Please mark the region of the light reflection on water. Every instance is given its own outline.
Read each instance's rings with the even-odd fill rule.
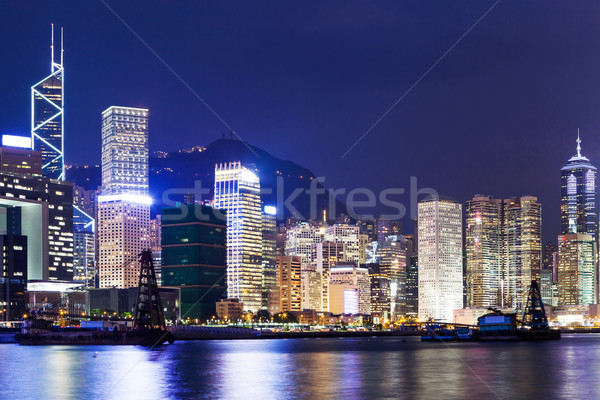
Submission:
[[[475,399],[502,398],[600,398],[600,335],[565,335],[561,341],[528,343],[449,343],[447,347],[440,343],[420,343],[417,338],[318,339],[180,342],[154,351],[138,347],[98,346],[60,346],[32,347],[13,345],[0,345],[0,399],[80,399],[84,398],[131,399],[198,398],[217,399],[282,399],[286,398],[319,399],[408,398],[412,399],[447,398],[471,398]]]

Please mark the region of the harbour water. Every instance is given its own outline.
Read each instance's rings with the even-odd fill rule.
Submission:
[[[21,346],[14,344],[0,344],[0,398],[7,399],[262,399],[298,398],[303,399],[439,399],[529,399],[600,398],[600,334],[566,334],[561,341],[494,343],[421,343],[417,337],[205,341],[180,342],[153,350],[131,346]]]

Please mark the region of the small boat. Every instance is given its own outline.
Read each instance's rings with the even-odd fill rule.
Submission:
[[[456,328],[456,337],[459,341],[472,340],[477,339],[479,335],[478,336],[479,331],[470,327],[460,327]]]

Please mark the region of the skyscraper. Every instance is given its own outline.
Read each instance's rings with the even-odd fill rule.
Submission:
[[[407,314],[417,315],[418,311],[418,252],[416,235],[412,234],[405,235],[406,239],[406,256],[407,260],[406,275],[406,310]]]
[[[542,249],[541,236],[542,216],[541,205],[535,196],[524,196],[519,198],[513,198],[504,201],[504,236],[505,278],[507,282],[508,290],[503,291],[505,298],[505,305],[520,310],[526,306],[529,288],[532,280],[539,281],[542,261]]]
[[[301,311],[301,257],[297,256],[277,256],[277,279],[280,292],[280,311],[284,312],[289,311]]]
[[[502,258],[503,216],[503,201],[499,199],[494,199],[488,196],[476,195],[473,199],[466,202],[465,212],[466,224],[465,235],[467,306],[486,307],[500,307],[504,281],[504,275]]]
[[[325,230],[310,220],[309,222],[300,222],[290,227],[286,230],[285,255],[302,257],[302,263],[306,265],[311,263],[314,261],[313,244],[321,243],[323,241],[323,237]]]
[[[220,214],[214,213],[210,207],[196,204],[188,204],[177,207],[162,208],[161,244],[162,274],[163,286],[178,287],[180,291],[181,300],[181,315],[192,319],[201,318],[209,318],[216,313],[215,303],[224,297],[225,293],[226,251],[226,225]]]
[[[123,194],[148,195],[148,109],[112,106],[102,112],[102,195]]]
[[[97,196],[98,272],[99,287],[127,288],[137,286],[139,273],[139,253],[150,248],[149,232],[150,228],[150,208],[152,201],[148,194],[148,109],[113,106],[102,112],[102,194]]]
[[[265,206],[262,218],[262,300],[261,309],[267,310],[272,314],[278,312],[279,306],[279,292],[277,289],[277,281],[276,277],[277,261],[276,241],[277,239],[276,214],[276,209],[271,206]]]
[[[358,266],[360,261],[359,228],[358,226],[345,223],[336,223],[336,224],[329,226],[325,229],[324,240],[336,243],[344,243],[344,262],[353,262]]]
[[[559,237],[558,254],[558,277],[558,299],[558,305],[581,305],[595,303],[597,280],[596,265],[597,237],[598,222],[596,210],[596,177],[597,171],[588,158],[581,155],[581,141],[578,133],[577,144],[577,154],[569,159],[567,163],[561,170],[561,233]]]
[[[31,87],[31,137],[33,150],[39,150],[42,154],[42,172],[44,176],[53,179],[64,180],[65,176],[64,171],[64,88],[63,47],[63,31],[61,27],[61,39],[60,62],[55,62],[54,37],[54,28],[52,24],[51,57],[51,74]]]
[[[390,300],[390,320],[396,320],[407,312],[406,305],[407,252],[406,251],[406,240],[403,236],[385,235],[383,241],[379,243],[379,253],[381,256],[380,263],[382,272],[386,274],[389,280]]]
[[[215,174],[214,204],[216,208],[225,209],[227,216],[227,293],[229,298],[237,298],[244,303],[244,310],[255,312],[261,309],[262,297],[262,218],[260,194],[260,181],[257,175],[238,161],[215,165]]]
[[[453,309],[459,309],[463,307],[463,276],[462,253],[462,205],[454,201],[430,198],[418,203],[418,255],[419,265],[418,272],[419,290],[419,319],[424,320],[432,319],[442,321],[453,321]]]
[[[511,307],[518,309],[525,306],[529,286],[532,280],[539,280],[541,268],[541,206],[535,197],[527,196],[508,199],[494,199],[489,196],[477,195],[466,203],[466,224],[465,235],[467,306],[488,307]]]
[[[345,245],[342,243],[337,243],[328,241],[312,244],[312,257],[316,273],[318,273],[321,280],[320,297],[320,311],[330,311],[329,294],[329,276],[331,268],[337,264],[345,261]]]
[[[381,324],[390,319],[390,287],[388,275],[384,269],[382,269],[380,264],[376,263],[366,264],[366,266],[369,272],[371,287],[371,313],[373,318],[373,322]]]
[[[591,163],[589,159],[581,155],[581,141],[578,133],[577,144],[577,154],[569,159],[567,163],[561,170],[561,234],[575,233],[588,234],[596,237],[597,227],[596,198],[596,191],[597,189],[596,178],[597,169]]]
[[[566,234],[559,236],[558,288],[558,305],[586,305],[595,303],[595,292],[596,272],[594,267],[595,261],[593,257],[594,239],[592,235],[580,234]]]

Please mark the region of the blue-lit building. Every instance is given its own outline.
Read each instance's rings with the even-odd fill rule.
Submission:
[[[588,234],[596,237],[597,227],[596,196],[597,186],[596,181],[597,169],[593,166],[588,158],[581,155],[581,141],[578,135],[577,142],[577,154],[569,159],[567,163],[561,170],[561,234],[568,234],[573,233]]]
[[[64,169],[64,109],[63,105],[64,97],[64,73],[63,64],[62,31],[61,27],[61,47],[59,56],[55,61],[54,38],[54,30],[52,26],[51,65],[51,73],[46,77],[31,87],[31,137],[34,150],[41,151],[43,166],[43,175],[51,179],[64,180],[65,176]]]

